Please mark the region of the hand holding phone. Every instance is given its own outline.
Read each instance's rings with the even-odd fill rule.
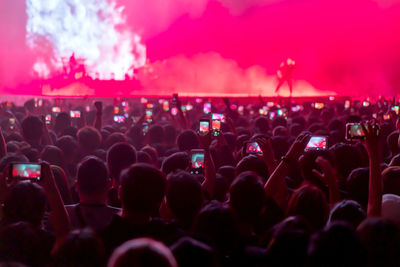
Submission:
[[[345,139],[349,141],[356,140],[354,139],[361,140],[365,139],[365,134],[360,123],[347,123],[346,126],[346,134]]]
[[[202,149],[192,149],[190,154],[191,162],[191,168],[190,173],[195,174],[202,174],[204,169],[204,150]]]
[[[244,151],[246,155],[254,154],[257,155],[257,154],[259,155],[263,154],[263,153],[260,146],[259,146],[258,142],[254,141],[249,141],[251,142],[246,142],[244,147],[245,149],[245,151]]]
[[[212,120],[212,125],[213,135],[216,136],[220,135],[221,127],[221,121],[219,120]]]
[[[80,118],[81,116],[81,112],[78,110],[70,110],[70,117],[73,118]]]
[[[311,137],[305,149],[305,151],[314,150],[325,150],[328,148],[328,144],[327,141],[328,137],[326,136],[311,136]]]
[[[9,177],[12,179],[25,180],[38,181],[36,182],[41,181],[42,175],[42,169],[41,164],[33,163],[12,163],[10,166],[10,173]]]
[[[206,119],[201,119],[199,125],[199,130],[200,134],[204,135],[208,133],[210,129],[210,121]]]

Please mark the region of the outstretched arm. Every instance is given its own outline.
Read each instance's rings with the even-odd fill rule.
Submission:
[[[281,161],[270,176],[264,187],[267,196],[272,197],[281,209],[285,210],[286,208],[288,193],[288,187],[285,180],[285,176],[289,173],[290,167],[297,162],[298,159],[302,154],[310,138],[310,135],[306,134],[297,137],[297,138],[290,148],[285,157],[283,157]]]
[[[209,131],[206,135],[202,135],[198,133],[198,136],[202,149],[204,149],[204,177],[205,179],[202,185],[203,190],[207,192],[212,198],[214,194],[215,185],[216,181],[216,172],[214,163],[211,154],[210,150],[211,138],[211,131]]]
[[[96,101],[94,105],[95,105],[96,111],[96,115],[94,123],[94,127],[100,131],[102,127],[102,119],[103,103],[100,101]]]
[[[381,216],[382,197],[383,191],[383,182],[381,178],[380,164],[381,162],[381,153],[379,145],[379,131],[378,126],[374,123],[370,123],[366,125],[362,124],[362,129],[366,136],[365,145],[369,155],[369,191],[367,213],[369,217],[377,216]]]

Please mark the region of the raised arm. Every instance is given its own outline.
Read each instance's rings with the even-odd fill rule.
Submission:
[[[50,215],[50,219],[54,228],[56,236],[56,246],[69,234],[70,228],[70,224],[69,217],[65,209],[64,204],[58,189],[56,185],[54,177],[49,164],[47,163],[42,163],[42,178],[39,183],[43,188],[45,192],[51,212]]]
[[[272,173],[269,178],[264,187],[267,196],[272,197],[282,210],[286,209],[288,194],[288,187],[285,180],[285,176],[289,173],[291,166],[297,162],[299,157],[301,156],[311,136],[307,134],[305,135],[300,135],[294,142],[285,156],[284,156],[279,164]]]
[[[45,145],[53,145],[53,142],[50,136],[47,126],[45,118],[42,114],[41,119],[43,126],[43,141]]]
[[[330,162],[322,157],[318,157],[316,160],[317,165],[318,164],[322,171],[322,173],[314,169],[312,173],[316,174],[319,179],[328,186],[329,192],[329,201],[331,209],[340,199],[340,195],[339,188],[337,181],[337,172],[335,168],[330,164]]]
[[[0,128],[0,158],[3,158],[7,153],[7,148],[5,140],[3,133],[3,132]]]
[[[383,182],[381,178],[380,164],[381,162],[381,152],[379,144],[379,131],[378,126],[374,123],[370,123],[366,125],[362,124],[363,130],[366,136],[365,145],[369,155],[369,192],[368,199],[367,216],[372,217],[377,216],[381,216],[382,201],[383,187]]]
[[[94,103],[96,110],[96,115],[94,123],[94,127],[100,131],[102,127],[102,119],[103,103],[101,101],[97,101]]]
[[[211,154],[210,150],[211,138],[211,131],[209,131],[206,135],[202,135],[198,133],[198,136],[202,149],[204,149],[204,163],[205,167],[204,168],[204,175],[205,179],[202,185],[203,190],[207,192],[211,197],[214,196],[214,192],[216,181],[216,172],[214,163]]]

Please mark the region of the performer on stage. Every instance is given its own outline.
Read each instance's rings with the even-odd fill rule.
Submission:
[[[295,67],[295,61],[289,58],[288,59],[280,64],[280,68],[277,72],[278,82],[277,89],[276,87],[275,93],[279,93],[278,92],[280,88],[284,83],[285,82],[287,82],[290,90],[290,97],[292,97],[292,89],[293,91],[292,84],[292,73]]]

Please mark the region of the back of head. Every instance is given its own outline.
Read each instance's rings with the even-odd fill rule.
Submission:
[[[369,266],[400,266],[400,231],[398,226],[392,222],[381,218],[369,218],[360,224],[357,230],[366,248],[367,248],[369,261],[371,265]]]
[[[366,217],[366,213],[363,209],[360,204],[353,200],[343,200],[335,205],[331,211],[330,214],[329,218],[328,223],[331,223],[337,221],[342,221],[346,222],[350,224],[354,227],[354,229],[358,227],[358,226]]]
[[[86,152],[90,152],[94,151],[100,147],[102,141],[102,137],[99,131],[95,128],[90,126],[87,126],[80,129],[77,134],[79,146]]]
[[[259,157],[253,155],[249,155],[239,160],[241,161],[237,164],[235,172],[237,177],[240,173],[247,171],[252,171],[256,172],[265,182],[268,178],[268,169],[264,161]]]
[[[354,146],[346,144],[340,143],[338,143],[329,149],[333,152],[335,161],[340,174],[344,178],[348,177],[352,170],[361,167],[361,158],[359,152]]]
[[[128,241],[122,244],[122,245],[115,249],[108,262],[108,267],[127,267],[131,266],[144,267],[150,266],[165,267],[176,267],[178,266],[174,257],[171,252],[166,246],[159,242],[148,238],[141,238]]]
[[[189,237],[183,237],[171,246],[171,250],[176,259],[177,262],[180,267],[208,267],[208,266],[212,267],[219,266],[216,260],[216,256],[214,250],[209,246],[203,243]]]
[[[178,147],[180,151],[188,151],[192,149],[197,149],[199,146],[199,142],[196,133],[192,130],[185,130],[178,136],[177,141]]]
[[[289,201],[287,212],[288,215],[294,215],[303,216],[310,224],[313,230],[317,230],[323,227],[326,221],[329,209],[325,196],[321,190],[314,186],[309,185],[305,185],[296,190],[292,195]]]
[[[182,172],[172,173],[168,175],[167,180],[166,198],[167,200],[168,206],[178,220],[180,222],[189,229],[202,204],[202,191],[200,182],[192,175],[186,172],[180,171]]]
[[[392,156],[398,154],[400,152],[398,144],[399,136],[399,132],[397,131],[393,131],[395,132],[390,133],[387,138],[386,141],[392,155]]]
[[[73,159],[76,154],[76,153],[78,146],[76,141],[72,136],[66,135],[68,136],[63,136],[58,139],[55,144],[62,152],[63,150],[64,156],[68,159]]]
[[[269,128],[269,122],[267,118],[265,117],[258,117],[255,121],[255,128],[257,128],[260,133],[265,134],[268,132]]]
[[[328,226],[323,230],[313,235],[308,248],[309,262],[309,266],[366,266],[366,252],[360,240],[352,228],[345,224],[337,222]]]
[[[22,221],[31,223],[33,226],[37,227],[41,225],[45,210],[46,204],[46,198],[45,194],[43,190],[38,184],[27,181],[21,181],[12,188],[11,193],[7,198],[4,203],[4,218],[6,222],[11,223]]]
[[[224,252],[232,249],[235,247],[237,240],[237,225],[236,225],[233,212],[230,207],[222,203],[215,201],[213,201],[201,209],[195,221],[194,228],[197,233],[202,235],[209,240],[212,245],[220,251]]]
[[[6,226],[0,230],[0,251],[1,261],[25,263],[28,266],[46,266],[46,264],[49,259],[51,248],[44,248],[40,242],[40,238],[35,229],[28,222],[20,222]],[[14,266],[12,265],[3,265],[6,266]]]
[[[175,127],[173,125],[169,124],[165,126],[164,127],[164,132],[165,140],[166,142],[172,144],[170,143],[175,143],[176,141],[177,132]]]
[[[149,139],[150,144],[161,143],[165,142],[164,141],[164,128],[159,125],[154,125],[150,127],[147,134]]]
[[[100,266],[105,266],[106,261],[105,256],[105,250],[99,238],[95,234],[92,230],[88,229],[79,229],[71,232],[63,242],[57,249],[53,256],[54,260],[54,266],[91,266],[95,267]]]
[[[71,119],[68,113],[66,112],[61,112],[56,116],[55,121],[54,129],[58,134],[62,132],[67,128],[71,126]]]
[[[230,188],[230,203],[238,218],[240,222],[247,223],[254,223],[258,217],[260,213],[263,206],[265,200],[265,196],[264,185],[262,179],[255,173],[250,171],[246,171],[237,176],[233,182]]]
[[[150,165],[139,163],[137,163],[122,172],[120,181],[121,179],[120,195],[123,208],[126,211],[134,213],[136,212],[148,214],[152,214],[158,211],[160,205],[164,197],[166,183],[165,178],[162,172]]]
[[[385,169],[382,173],[383,185],[383,194],[394,194],[400,196],[400,167],[394,166],[396,167],[389,167]]]
[[[22,129],[22,134],[26,141],[38,141],[42,138],[43,134],[43,124],[42,122],[38,117],[34,116],[28,116],[23,120],[21,125]]]
[[[369,180],[369,169],[367,168],[358,168],[354,170],[353,170],[348,177],[346,183],[346,188],[348,193],[348,197],[353,200],[354,200],[362,205],[363,207],[367,207],[369,188],[368,190]]]
[[[135,148],[131,145],[127,143],[116,143],[108,150],[107,157],[107,163],[111,178],[118,180],[122,170],[126,168],[135,163],[136,163],[137,157]]]
[[[164,159],[163,163],[161,168],[164,173],[168,175],[170,173],[177,170],[185,170],[188,168],[190,159],[188,154],[185,152],[177,152],[173,154]]]
[[[55,165],[60,167],[64,167],[65,164],[64,159],[64,153],[58,147],[49,145],[43,149],[41,154],[40,156],[41,160],[45,161],[52,165]]]
[[[87,157],[80,163],[78,167],[77,178],[77,183],[79,192],[86,195],[92,195],[103,194],[108,191],[110,181],[108,173],[107,168],[103,161],[102,161],[96,157]]]
[[[121,143],[127,142],[127,138],[126,137],[123,133],[117,132],[110,134],[106,139],[104,143],[106,149],[108,149],[115,144],[119,143],[123,142]]]

